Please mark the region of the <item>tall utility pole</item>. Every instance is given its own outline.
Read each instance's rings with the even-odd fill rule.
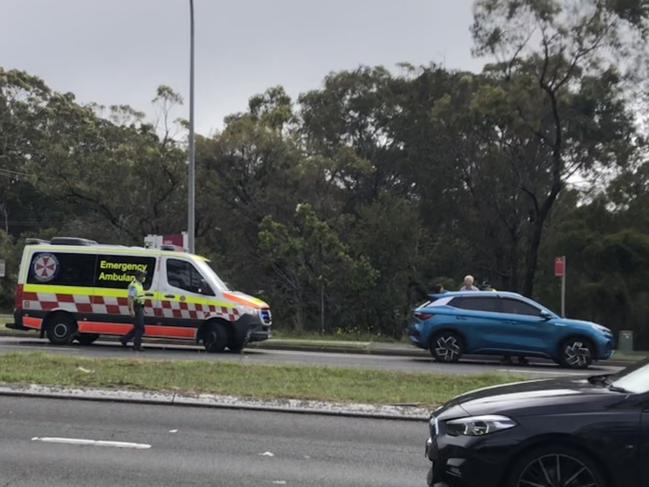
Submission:
[[[564,319],[566,316],[566,285],[567,265],[566,258],[564,255],[562,258],[564,270],[561,279],[562,279],[561,284],[561,315]]]
[[[189,252],[195,253],[195,148],[194,125],[194,15],[193,0],[189,0],[190,8],[190,88],[189,115],[188,174],[188,242]]]

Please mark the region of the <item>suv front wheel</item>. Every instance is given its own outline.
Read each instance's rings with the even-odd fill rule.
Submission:
[[[559,364],[564,367],[576,369],[587,369],[592,363],[594,350],[592,345],[587,339],[579,337],[572,337],[562,342],[559,348]]]

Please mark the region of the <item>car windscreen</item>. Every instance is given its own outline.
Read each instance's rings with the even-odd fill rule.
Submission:
[[[624,370],[612,377],[614,379],[612,385],[626,390],[630,392],[640,394],[649,392],[649,360],[645,360],[644,362],[634,367]]]
[[[228,291],[228,288],[225,282],[221,280],[217,274],[208,263],[207,261],[200,259],[195,259],[194,262],[201,273],[205,277],[215,290],[222,291]]]

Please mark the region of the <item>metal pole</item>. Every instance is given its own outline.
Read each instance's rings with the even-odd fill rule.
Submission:
[[[194,120],[194,13],[193,0],[189,0],[190,8],[190,81],[189,132],[188,163],[189,167],[188,176],[188,242],[189,252],[195,253],[195,153]]]
[[[561,284],[561,316],[565,318],[566,314],[565,312],[566,290],[566,279],[567,269],[566,258],[567,257],[563,256],[563,272]]]
[[[324,300],[324,282],[321,281],[320,288],[320,299],[321,317],[320,315],[321,323],[321,335],[325,335],[325,321]]]

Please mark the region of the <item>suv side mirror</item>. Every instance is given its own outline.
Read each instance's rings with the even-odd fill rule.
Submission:
[[[549,320],[553,318],[553,315],[547,311],[543,310],[539,313],[540,318],[541,318],[544,320]]]

